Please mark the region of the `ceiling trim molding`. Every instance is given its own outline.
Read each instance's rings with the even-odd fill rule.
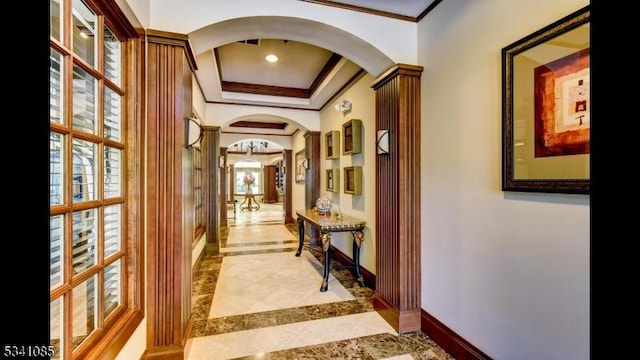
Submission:
[[[300,1],[339,8],[374,15],[390,18],[406,21],[413,22],[418,22],[419,19],[415,17],[400,14],[378,10],[370,8],[364,7],[348,4],[332,1],[324,0],[298,0]]]

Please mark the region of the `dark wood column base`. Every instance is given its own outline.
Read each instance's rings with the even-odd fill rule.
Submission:
[[[383,298],[376,291],[373,296],[373,304],[374,308],[398,333],[402,334],[411,332],[421,330],[421,308],[406,310],[401,310],[397,309]]]
[[[169,345],[167,346],[151,348],[147,348],[145,352],[140,359],[143,360],[150,360],[154,359],[163,360],[184,360],[185,356],[184,350],[182,346],[176,345]]]

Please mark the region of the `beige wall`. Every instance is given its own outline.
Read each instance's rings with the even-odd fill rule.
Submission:
[[[422,231],[421,254],[422,308],[494,359],[566,359],[589,359],[590,196],[583,195],[502,192],[501,187],[502,162],[501,97],[501,49],[543,27],[587,5],[586,0],[501,0],[467,1],[450,0],[443,2],[419,23],[419,65],[423,65],[421,145]]]
[[[375,263],[375,186],[375,119],[375,93],[371,86],[374,80],[373,76],[365,75],[357,83],[335,99],[322,110],[320,115],[321,133],[321,193],[326,193],[340,209],[343,214],[364,219],[367,223],[364,231],[365,240],[361,246],[360,255],[361,267],[372,273],[376,274]],[[362,150],[361,154],[347,155],[342,155],[342,124],[353,119],[360,119],[362,123]],[[344,182],[343,169],[349,166],[362,166],[363,172],[362,195],[353,195],[344,193]],[[325,160],[326,151],[325,134],[332,130],[340,131],[340,144],[339,159]],[[348,232],[332,233],[332,245],[348,256],[352,256],[352,250],[353,236]],[[339,192],[326,192],[325,169],[340,168]],[[352,101],[352,111],[345,115],[335,110],[333,106],[345,99]]]

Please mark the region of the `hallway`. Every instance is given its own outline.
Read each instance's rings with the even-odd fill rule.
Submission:
[[[235,220],[230,210],[229,227],[222,229],[221,249],[219,255],[204,255],[193,274],[193,314],[195,321],[186,346],[187,360],[258,359],[418,359],[449,360],[453,359],[421,332],[399,335],[373,308],[371,298],[373,290],[359,286],[354,280],[351,268],[339,267],[338,262],[332,265],[328,292],[319,292],[322,279],[322,259],[320,250],[305,248],[299,258],[294,255],[298,244],[297,225],[283,225],[281,204],[262,204],[259,211],[237,210]]]

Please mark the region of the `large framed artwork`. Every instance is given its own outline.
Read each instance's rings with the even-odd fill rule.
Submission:
[[[503,125],[503,191],[552,192],[586,194],[590,193],[590,47],[590,5],[571,14],[502,49]]]

